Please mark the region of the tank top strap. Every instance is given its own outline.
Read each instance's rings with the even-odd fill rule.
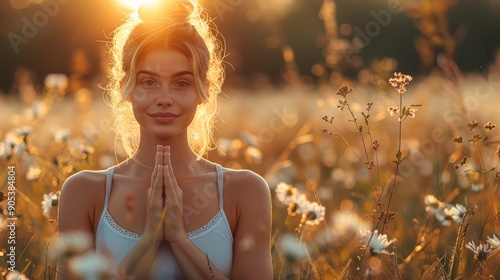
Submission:
[[[106,179],[105,192],[105,198],[103,211],[107,211],[108,207],[109,200],[111,189],[113,173],[114,173],[114,167],[111,167],[107,169]]]
[[[222,212],[224,208],[223,197],[223,186],[224,182],[223,177],[223,171],[222,167],[218,164],[215,164],[217,175],[217,182],[219,201],[219,208]]]

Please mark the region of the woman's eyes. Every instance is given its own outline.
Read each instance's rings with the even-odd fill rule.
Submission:
[[[190,85],[190,83],[186,81],[182,80],[181,81],[177,81],[175,84],[175,86],[182,87],[186,87]]]
[[[139,83],[143,86],[147,88],[155,88],[159,86],[158,82],[157,82],[153,79],[144,79]],[[188,81],[184,80],[178,80],[173,83],[173,86],[177,88],[183,88],[188,87],[192,84]]]
[[[141,84],[146,87],[154,87],[158,85],[155,80],[149,79],[145,79],[141,81]]]

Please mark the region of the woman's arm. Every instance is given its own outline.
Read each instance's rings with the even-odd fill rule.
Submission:
[[[58,216],[59,218],[59,235],[75,232],[80,232],[87,235],[90,239],[91,246],[89,250],[94,250],[94,231],[93,229],[95,216],[94,215],[94,207],[97,197],[104,197],[105,175],[92,172],[88,172],[84,171],[71,176],[64,184],[61,191]],[[62,256],[59,258],[56,279],[82,279],[71,273],[68,267],[68,259]],[[102,192],[94,186],[102,185]]]
[[[263,280],[272,279],[271,242],[271,200],[269,188],[264,179],[255,173],[248,171],[240,171],[233,173],[234,177],[230,181],[235,183],[230,186],[225,199],[234,199],[236,202],[236,226],[234,234],[233,257],[233,264],[232,268],[231,279],[256,279]]]

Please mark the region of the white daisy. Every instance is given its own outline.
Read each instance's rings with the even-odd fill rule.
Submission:
[[[456,204],[456,206],[452,206],[449,211],[450,211],[452,218],[456,223],[461,223],[463,217],[467,210],[464,206],[460,204]]]
[[[30,280],[25,275],[16,271],[10,271],[6,276],[6,280]]]
[[[82,277],[87,280],[96,280],[111,279],[112,273],[110,268],[113,264],[111,260],[107,258],[102,255],[95,252],[89,252],[85,254],[77,257],[75,257],[70,259],[69,264],[70,269],[76,274]]]
[[[433,195],[427,195],[424,197],[424,201],[427,206],[425,208],[427,212],[434,213],[441,211],[441,208],[440,210],[442,203]]]
[[[358,234],[361,238],[362,240],[359,242],[362,243],[366,246],[370,247],[372,253],[377,254],[383,253],[384,254],[391,254],[386,250],[385,250],[389,245],[396,241],[396,239],[393,239],[389,241],[386,234],[379,235],[377,230],[376,229],[373,233],[369,230],[365,230],[367,231],[359,231]]]
[[[7,141],[4,141],[0,142],[0,158],[10,158],[12,155],[12,148],[8,143]]]
[[[59,198],[59,192],[54,193],[52,192],[48,193],[50,194],[44,194],[43,196],[43,200],[41,203],[43,214],[48,217],[49,215],[50,217],[50,212],[53,206],[58,206]]]
[[[480,244],[477,246],[476,246],[474,241],[472,241],[465,245],[465,247],[471,250],[474,254],[474,258],[479,261],[485,261],[489,256],[490,251],[488,247],[488,244]]]
[[[488,235],[486,242],[490,245],[492,250],[499,249],[500,247],[500,241],[498,237],[494,234],[493,233],[493,238],[490,238]]]
[[[300,242],[299,241],[294,235],[290,234],[284,234],[281,239],[279,243],[279,248],[284,257],[289,260],[299,260],[303,259],[307,257],[307,249],[305,244]]]
[[[70,136],[70,132],[69,129],[61,129],[55,132],[53,137],[54,137],[55,142],[60,144],[65,143],[67,142]]]
[[[258,164],[262,163],[263,155],[261,151],[257,148],[253,146],[249,146],[249,147],[245,149],[244,155],[247,162]]]
[[[58,255],[62,258],[68,258],[82,253],[88,249],[91,245],[91,237],[86,233],[79,231],[73,231],[75,232],[62,233],[55,238],[53,246],[50,248],[49,253],[52,258],[56,259]]]
[[[42,171],[39,167],[31,166],[30,166],[26,174],[26,177],[28,181],[34,181],[38,179]]]
[[[454,222],[453,211],[450,209],[452,208],[445,208],[441,210],[443,211],[437,212],[436,211],[435,215],[438,221],[444,226],[450,226],[452,222],[453,220]]]
[[[294,216],[298,214],[301,214],[305,212],[308,206],[309,202],[304,194],[297,193],[291,198],[291,202],[288,205],[287,211],[290,216]]]
[[[320,205],[316,202],[309,202],[305,207],[303,210],[303,218],[306,222],[305,223],[309,225],[316,225],[320,223],[320,222],[324,220],[325,212],[325,207],[321,205]]]
[[[348,236],[358,232],[362,230],[369,230],[370,224],[353,211],[338,211],[334,213],[332,220],[333,224],[333,230],[339,235],[344,236]]]
[[[281,202],[286,205],[288,205],[292,202],[297,198],[298,190],[294,187],[293,186],[283,182],[279,182],[281,183],[278,183],[275,190],[276,194],[276,198]]]

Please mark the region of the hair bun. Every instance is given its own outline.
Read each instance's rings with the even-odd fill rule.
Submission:
[[[149,3],[145,3],[140,6],[138,10],[139,18],[146,22],[157,22],[155,23],[164,22],[175,23],[184,22],[188,21],[194,9],[194,4],[189,0],[157,0],[157,2]]]

